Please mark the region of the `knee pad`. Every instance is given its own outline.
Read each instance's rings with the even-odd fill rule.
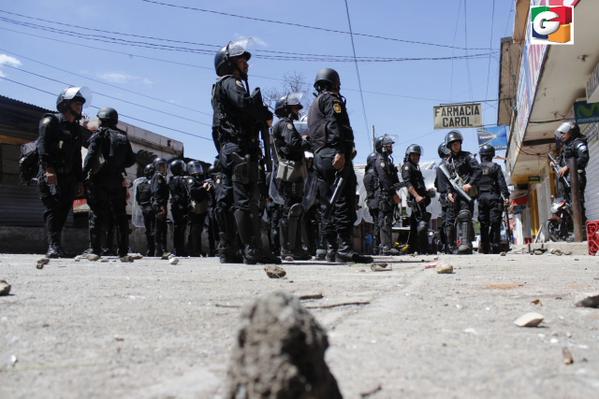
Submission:
[[[292,218],[298,218],[302,215],[303,211],[303,208],[301,204],[297,203],[298,204],[293,204],[290,208],[288,213],[288,217],[291,219]]]
[[[472,214],[470,210],[466,209],[461,209],[463,210],[460,210],[457,216],[457,220],[460,222],[472,221]]]
[[[233,166],[233,171],[232,180],[239,183],[244,184],[249,184],[249,161],[242,161]]]

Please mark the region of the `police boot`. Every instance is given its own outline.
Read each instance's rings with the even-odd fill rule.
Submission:
[[[325,260],[326,258],[327,250],[323,248],[318,248],[317,250],[316,248],[315,259],[318,260]]]
[[[453,226],[445,226],[446,246],[446,253],[449,254],[455,254],[456,250],[456,234],[455,227]]]
[[[382,248],[381,255],[386,256],[399,256],[401,253],[397,249],[386,246],[385,246]]]
[[[471,221],[464,221],[460,223],[459,234],[459,241],[460,243],[457,250],[457,254],[472,254],[471,231],[473,226]]]
[[[343,231],[345,232],[340,232],[340,245],[336,255],[336,261],[346,263],[346,262],[363,263],[372,263],[374,259],[370,256],[362,255],[354,251],[351,239],[351,233]]]
[[[63,257],[62,251],[58,245],[53,243],[49,245],[46,255],[47,258],[59,258]]]
[[[288,225],[287,221],[285,219],[281,219],[279,223],[279,231],[280,251],[281,259],[289,261],[293,261],[293,254],[291,250],[289,242]]]
[[[155,252],[155,248],[154,243],[148,243],[147,246],[146,256],[150,256],[148,257],[154,256]]]
[[[257,256],[255,242],[253,234],[254,225],[253,227],[250,212],[238,209],[234,211],[234,215],[238,232],[243,248],[243,263],[245,264],[252,265],[257,263]]]
[[[489,226],[487,223],[481,223],[480,226],[480,242],[478,252],[482,254],[488,254],[489,252],[490,245]]]

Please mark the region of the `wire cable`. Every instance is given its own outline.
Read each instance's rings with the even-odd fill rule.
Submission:
[[[356,57],[356,52],[354,38],[352,32],[351,20],[349,11],[348,0],[344,0],[347,18],[348,26],[350,33],[350,37],[356,72],[361,101],[363,116],[366,129],[365,128],[365,133],[367,136],[368,141],[369,139],[369,127],[366,110],[364,96],[363,92],[359,66]]]
[[[205,140],[212,142],[212,138],[210,138],[193,133],[159,124],[125,114],[119,113],[119,117],[120,116],[133,120],[157,127],[173,131],[182,134]],[[33,86],[11,79],[4,76],[0,76],[0,79],[2,79],[24,87],[26,87],[36,91],[51,95],[56,97],[56,94],[46,90]],[[100,108],[96,106],[91,106],[91,108],[98,109]]]
[[[99,91],[93,90],[93,93],[108,98],[155,112],[180,119],[206,126],[210,127],[213,125],[175,114],[155,108],[144,105],[110,95]],[[62,84],[68,86],[76,86],[72,83],[63,81],[44,75],[23,69],[24,68],[17,67],[10,65],[3,65],[6,67],[16,70],[47,80]]]
[[[406,43],[410,44],[431,46],[445,48],[454,48],[460,50],[466,50],[466,48],[436,43],[410,40],[384,36],[380,35],[345,31],[341,30],[317,26],[302,24],[291,22],[258,17],[254,17],[230,13],[203,8],[182,5],[152,0],[140,0],[142,1],[151,4],[180,9],[211,14],[267,23],[289,26],[306,29],[349,35]],[[490,50],[487,48],[473,48],[470,50]]]

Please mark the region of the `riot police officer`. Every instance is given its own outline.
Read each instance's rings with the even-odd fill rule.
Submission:
[[[154,256],[155,252],[155,214],[152,205],[152,201],[151,180],[155,173],[155,168],[152,162],[144,167],[144,175],[137,185],[135,195],[135,199],[141,208],[145,230],[147,249],[146,256]]]
[[[309,143],[302,138],[292,122],[299,119],[299,112],[303,107],[300,100],[301,96],[297,93],[291,93],[278,100],[275,106],[275,114],[279,119],[272,129],[273,144],[278,160],[292,161],[295,176],[285,179],[277,179],[272,183],[278,185],[278,190],[284,200],[281,217],[279,221],[280,233],[281,257],[288,260],[306,260],[311,258],[302,248],[302,226],[301,222],[304,212],[302,204],[304,183],[307,173],[304,151],[310,149]]]
[[[440,222],[437,230],[438,230],[439,243],[441,244],[441,253],[449,253],[448,241],[445,232],[445,221],[448,204],[447,195],[447,189],[439,183],[442,181],[442,173],[438,166],[436,169],[436,175],[434,183],[434,187],[439,195],[439,201],[441,209]],[[442,163],[450,155],[450,151],[444,142],[438,146],[438,155]]]
[[[505,206],[509,200],[509,191],[502,171],[500,165],[492,161],[495,155],[495,148],[488,144],[483,144],[479,150],[481,171],[481,175],[478,186],[480,191],[478,201],[478,216],[480,224],[480,253],[491,253],[496,254],[500,252],[500,234],[502,215]]]
[[[62,91],[55,102],[58,113],[44,115],[39,124],[39,136],[37,142],[37,149],[39,160],[39,180],[40,197],[44,206],[44,217],[49,247],[46,255],[50,258],[65,257],[61,244],[61,234],[69,211],[76,196],[83,193],[82,178],[82,165],[81,152],[83,129],[78,123],[82,116],[82,109],[86,100],[78,87],[70,87]]]
[[[127,191],[128,186],[125,169],[135,164],[135,155],[125,132],[117,128],[118,114],[115,109],[106,107],[99,110],[97,116],[100,122],[100,128],[89,140],[88,152],[84,161],[83,172],[87,190],[87,199],[92,212],[89,225],[91,246],[92,252],[98,255],[102,255],[102,238],[107,236],[108,229],[112,229],[112,219],[116,222],[118,242],[118,255],[122,261],[132,261],[128,256],[129,242],[129,223],[126,211]]]
[[[556,129],[556,134],[560,139],[562,146],[559,160],[560,172],[560,177],[566,177],[568,181],[571,181],[571,172],[569,164],[570,159],[574,158],[579,187],[579,195],[582,212],[583,224],[586,223],[585,198],[584,195],[587,181],[585,170],[590,159],[587,140],[581,133],[578,124],[571,122],[565,122]],[[571,203],[571,193],[569,187],[564,187],[565,196]]]
[[[199,256],[205,253],[202,251],[201,238],[208,213],[211,198],[210,193],[212,190],[212,185],[206,174],[203,164],[199,161],[190,161],[187,165],[187,172],[189,176],[187,179],[187,189],[189,193],[189,220],[190,228],[188,242],[188,248],[191,256]]]
[[[166,253],[167,249],[166,241],[167,237],[167,208],[169,197],[169,187],[166,178],[168,170],[168,163],[163,158],[157,158],[153,161],[155,172],[151,180],[152,207],[155,215],[155,256],[162,256]]]
[[[378,193],[379,183],[376,176],[375,168],[375,164],[377,156],[376,152],[369,154],[367,159],[363,181],[367,196],[366,204],[373,221],[373,253],[378,255],[380,242],[379,233],[379,221],[378,214],[379,216]]]
[[[170,194],[171,204],[171,211],[173,222],[173,253],[177,256],[185,256],[185,233],[187,228],[189,204],[190,203],[187,185],[188,176],[185,177],[187,166],[183,160],[177,159],[170,162],[170,170],[172,175],[169,179],[168,185]]]
[[[230,43],[216,53],[214,63],[218,78],[212,89],[213,125],[213,139],[219,154],[223,179],[218,194],[216,212],[221,230],[220,237],[220,259],[223,263],[236,261],[234,242],[235,233],[231,219],[230,209],[234,209],[233,215],[243,249],[242,253],[244,263],[251,264],[258,262],[281,262],[266,251],[259,251],[259,238],[255,233],[255,226],[259,226],[259,188],[257,183],[259,171],[258,163],[262,155],[259,143],[259,134],[261,129],[272,121],[272,114],[263,103],[260,88],[255,89],[250,95],[248,80],[248,62],[251,55],[240,43]]]
[[[393,247],[392,234],[393,215],[395,206],[400,203],[400,198],[397,192],[402,186],[399,180],[397,168],[392,157],[394,140],[390,137],[385,135],[381,139],[380,151],[377,154],[374,166],[376,177],[379,184],[377,198],[378,202],[379,216],[378,214],[380,241],[380,254],[387,256],[396,256],[401,253]]]
[[[472,254],[472,241],[474,234],[472,219],[474,202],[477,192],[477,186],[481,173],[480,165],[472,154],[462,150],[463,137],[460,132],[455,130],[448,133],[445,140],[447,147],[451,153],[440,166],[440,170],[445,171],[440,175],[441,179],[439,183],[447,193],[448,204],[445,223],[446,234],[449,245],[452,252],[456,251],[456,238],[458,243],[457,254]]]
[[[411,247],[417,252],[421,254],[428,253],[428,227],[431,215],[426,209],[430,202],[431,193],[426,188],[424,178],[419,166],[419,162],[422,154],[422,146],[413,144],[407,147],[401,173],[404,186],[407,188],[410,197],[409,204],[411,208],[410,225],[410,235]]]
[[[319,185],[319,198],[321,202],[321,215],[324,235],[327,246],[326,260],[329,261],[371,263],[372,257],[360,255],[353,250],[352,239],[353,224],[356,219],[356,204],[355,197],[357,181],[352,162],[355,152],[354,134],[350,124],[344,97],[340,94],[340,79],[338,74],[334,69],[326,68],[319,71],[316,76],[314,86],[318,94],[311,106],[308,119],[309,134],[315,155],[314,162],[318,177]],[[339,195],[329,209],[329,201],[336,188]],[[335,182],[339,183],[334,187]]]

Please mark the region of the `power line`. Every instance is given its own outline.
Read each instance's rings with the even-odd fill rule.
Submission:
[[[491,22],[491,30],[489,44],[492,47],[494,30],[495,6],[495,0],[492,0]],[[490,78],[491,66],[491,54],[489,54],[488,64],[487,71],[487,76],[485,90],[485,99],[488,95]]]
[[[350,33],[350,37],[356,72],[361,101],[363,116],[366,128],[365,133],[369,138],[369,126],[367,117],[364,97],[359,67],[356,57],[356,51],[355,47],[354,38],[352,32],[351,20],[349,10],[348,1],[344,0],[347,18],[348,26]]]
[[[104,93],[95,90],[92,92],[101,96],[115,100],[135,106],[149,110],[180,119],[206,126],[211,127],[211,124],[206,123],[189,118],[151,107],[120,98]],[[7,67],[47,80],[62,84],[68,86],[75,86],[71,82],[66,82],[21,68],[10,65],[3,65]]]
[[[466,50],[466,54],[468,54],[468,30],[467,7],[467,1],[469,0],[464,0],[464,39]],[[469,91],[469,96],[472,97],[472,87],[471,74],[470,65],[468,59],[466,59],[466,67],[467,79]]]
[[[136,58],[168,64],[187,67],[195,69],[199,69],[213,71],[213,68],[202,65],[185,62],[183,62],[135,53],[100,47],[70,41],[52,37],[39,35],[34,33],[24,32],[0,26],[0,30],[6,31],[43,40],[51,41],[84,48],[115,54],[126,56],[129,58]],[[379,91],[363,90],[364,93],[369,94],[418,100],[427,101],[446,102],[446,100],[437,98],[403,95],[395,93],[383,92]],[[284,82],[284,79],[276,78],[258,74],[251,74],[252,78],[262,79],[271,81]],[[345,91],[359,92],[359,89],[345,88]],[[498,101],[497,100],[481,100],[476,102]]]
[[[84,74],[81,74],[58,67],[23,55],[7,49],[0,48],[0,51],[4,51],[20,58],[26,60],[75,76],[97,83],[139,96],[169,105],[190,111],[195,112],[209,116],[213,114],[178,104],[169,102],[159,98],[148,95],[126,88],[97,79]]]
[[[32,16],[0,9],[0,13],[2,13],[26,19],[48,23],[63,26],[84,30],[111,34],[166,42],[198,46],[207,47],[209,48],[211,52],[222,47],[222,45],[197,42],[173,39],[154,36],[150,35],[146,35],[95,28],[69,23]],[[320,54],[297,52],[276,50],[264,49],[257,49],[256,52],[261,53],[283,54],[288,55],[310,57],[327,57],[345,59],[350,58],[349,56],[341,55]],[[388,58],[386,57],[368,57],[371,58]]]
[[[461,12],[462,0],[460,0],[458,4],[458,8],[455,27],[454,32],[452,43],[455,44],[456,40],[459,22],[460,16],[461,16]],[[453,93],[454,71],[454,61],[453,58],[451,63],[450,84],[450,90],[449,97],[451,101],[453,98]],[[452,51],[452,55],[453,57],[455,51],[453,49]]]
[[[125,39],[118,37],[84,33],[68,30],[56,28],[49,26],[26,22],[4,17],[0,17],[1,22],[28,28],[81,39],[141,48],[173,52],[180,52],[212,56],[214,53],[214,49],[204,49],[160,44],[143,41]],[[355,62],[354,57],[344,56],[318,55],[311,56],[297,55],[271,55],[257,54],[256,58],[268,60],[283,61],[324,62],[334,62],[338,63]],[[431,57],[360,57],[356,59],[360,62],[382,63],[416,61],[439,61],[452,59],[473,58],[480,58],[488,56],[490,53],[477,53],[459,56]]]
[[[123,117],[140,122],[153,126],[173,131],[179,133],[208,141],[212,141],[212,139],[207,137],[174,128],[151,122],[125,114],[119,113],[120,116]],[[11,79],[4,76],[0,76],[0,79],[2,79],[24,87],[26,87],[36,91],[51,95],[56,97],[56,94],[46,90],[33,86]],[[96,106],[91,106],[91,108],[98,109],[100,108]]]
[[[341,34],[357,36],[405,43],[438,47],[445,48],[454,48],[460,50],[466,50],[465,48],[436,43],[410,40],[365,33],[352,32],[329,28],[319,26],[315,26],[291,22],[258,17],[254,17],[230,13],[203,8],[182,5],[152,0],[140,0],[147,3],[168,7],[211,14],[261,22],[289,26],[306,29],[322,31]],[[470,50],[490,50],[487,48],[473,48]]]

